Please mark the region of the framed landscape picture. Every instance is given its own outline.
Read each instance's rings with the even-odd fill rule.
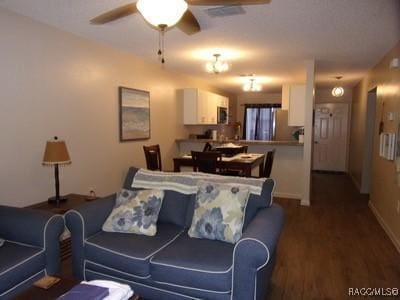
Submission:
[[[120,141],[129,141],[146,139],[150,138],[150,92],[140,90],[123,87],[119,87],[119,117]]]

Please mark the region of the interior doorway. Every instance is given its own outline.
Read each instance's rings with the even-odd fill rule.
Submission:
[[[376,114],[377,92],[377,87],[368,92],[367,103],[367,108],[365,126],[365,137],[363,159],[363,165],[361,183],[360,192],[365,194],[369,194],[371,189],[372,165],[373,152],[374,140],[375,120]]]
[[[347,172],[348,135],[349,117],[349,104],[345,103],[322,103],[320,104],[316,104],[315,112],[314,133],[313,158],[313,170]]]

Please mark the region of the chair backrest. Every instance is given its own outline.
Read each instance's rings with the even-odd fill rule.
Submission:
[[[193,161],[193,169],[195,172],[199,172],[210,173],[215,174],[217,170],[217,161],[222,159],[222,154],[219,152],[215,151],[209,152],[205,152],[191,151],[191,153]]]
[[[211,151],[212,149],[212,145],[208,142],[206,142],[205,146],[204,144],[203,152]]]
[[[157,170],[162,171],[161,155],[160,151],[160,147],[157,143],[157,145],[145,146],[143,146],[144,151],[146,160],[147,169],[152,170]]]
[[[273,151],[268,151],[266,156],[264,168],[263,177],[269,178],[270,177],[273,165],[274,157],[275,153],[275,149],[271,150]]]

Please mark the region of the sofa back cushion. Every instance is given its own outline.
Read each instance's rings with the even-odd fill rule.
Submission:
[[[272,205],[273,199],[273,195],[272,195],[275,183],[273,179],[267,178],[263,184],[261,195],[250,194],[246,208],[245,219],[243,228],[246,228],[251,221],[260,209],[266,208]]]
[[[174,191],[166,190],[165,195],[159,217],[159,222],[171,223],[182,227],[189,228],[191,225],[195,207],[196,194],[188,195]],[[261,195],[258,195],[250,193],[246,209],[243,229],[245,229],[260,209],[268,207],[272,205],[272,194],[275,183],[273,179],[267,177],[262,186]],[[135,174],[139,169],[131,166],[125,179],[123,188],[133,190],[137,190],[137,188],[132,188],[132,184]]]
[[[193,195],[188,195],[182,194],[176,191],[166,190],[160,213],[159,214],[158,220],[163,223],[171,223],[181,227],[187,227],[188,225],[186,220],[187,216],[187,211],[189,203]],[[132,185],[133,180],[136,173],[139,169],[134,167],[130,167],[124,182],[123,188],[130,190],[140,190],[137,188],[133,188]],[[189,227],[190,225],[191,219],[189,222]]]

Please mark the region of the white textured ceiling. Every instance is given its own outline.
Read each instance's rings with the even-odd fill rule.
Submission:
[[[304,60],[315,59],[317,64],[317,85],[321,87],[332,87],[335,81],[334,76],[342,75],[344,85],[352,86],[360,80],[367,70],[376,64],[383,56],[400,38],[400,1],[396,0],[272,0],[270,5],[245,6],[246,14],[221,18],[211,18],[203,10],[208,7],[191,6],[190,8],[198,19],[202,29],[201,33],[189,36],[174,28],[166,33],[166,68],[211,80],[216,85],[233,92],[240,91],[240,79],[238,75],[252,73],[263,78],[265,91],[277,91],[282,83],[300,82],[304,80]],[[95,26],[89,24],[90,19],[101,13],[132,1],[116,0],[0,0],[0,6],[67,31],[122,49],[127,50],[149,61],[157,62],[158,33],[147,25],[139,14],[125,18],[107,25]],[[204,73],[204,53],[212,54],[214,48],[230,57],[231,70],[224,74],[216,75]]]

